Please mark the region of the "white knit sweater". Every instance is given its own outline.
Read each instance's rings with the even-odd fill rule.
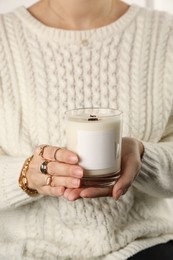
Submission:
[[[79,31],[72,31],[50,28],[42,24],[30,15],[26,9],[22,7],[9,14],[0,16],[0,168],[0,260],[27,260],[86,259],[124,260],[144,248],[173,239],[173,204],[171,199],[165,199],[173,197],[173,114],[172,110],[173,98],[173,19],[171,15],[155,11],[151,11],[132,5],[125,15],[115,22],[106,26],[95,30]],[[123,111],[124,124],[123,135],[137,138],[144,141],[145,150],[140,173],[130,190],[117,202],[111,198],[81,199],[74,202],[70,202],[62,198],[44,197],[40,196],[33,198],[26,195],[18,186],[18,177],[25,158],[31,155],[35,146],[39,144],[65,145],[64,124],[64,114],[67,109],[92,106],[111,107]]]

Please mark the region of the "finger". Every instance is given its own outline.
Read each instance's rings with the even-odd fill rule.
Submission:
[[[78,156],[74,153],[70,151],[65,148],[63,148],[59,149],[56,153],[56,159],[57,161],[71,164],[77,164],[78,162]]]
[[[79,188],[77,189],[66,189],[64,193],[64,197],[70,201],[74,201],[81,198],[80,195],[81,191],[85,189],[83,188]]]
[[[58,161],[71,164],[76,164],[78,161],[78,156],[74,153],[73,152],[68,150],[65,148],[61,148],[54,146],[43,145],[36,148],[34,154],[41,157],[46,160],[55,161],[55,158]],[[42,152],[42,156],[40,156],[40,153],[41,147],[45,147],[44,148]]]
[[[71,188],[66,188],[65,192],[64,193],[64,197],[67,199],[70,193],[73,189]]]
[[[63,195],[65,191],[65,187],[61,186],[58,187],[44,186],[39,189],[38,190],[39,194],[51,196],[55,196],[58,197]]]
[[[58,150],[57,152],[57,147],[53,147],[52,150],[53,151],[49,151],[47,147],[47,152],[52,153],[54,158],[54,154],[56,156],[56,160],[60,162],[68,163],[70,164],[74,164],[78,163],[78,156],[74,153],[70,151],[65,148],[58,149]],[[45,151],[46,153],[46,150]]]
[[[52,180],[51,185],[52,187],[63,186],[67,188],[79,188],[80,186],[80,179],[71,177],[67,177],[57,176],[59,177],[55,176],[52,176]]]
[[[129,188],[132,184],[135,178],[139,171],[139,164],[137,160],[135,161],[129,160],[125,165],[121,172],[121,176],[116,183],[113,188],[113,194],[112,192],[113,198],[115,198],[117,200],[119,199],[121,195],[125,194]]]
[[[53,146],[43,145],[45,146],[41,146],[40,149],[41,150],[42,148],[42,156],[40,156],[44,159],[52,161],[56,161],[56,156],[60,149],[64,149],[59,147]],[[40,152],[39,155],[41,154]]]
[[[48,173],[52,175],[55,175],[60,176],[58,175],[65,176],[70,176],[78,178],[81,178],[83,175],[83,169],[79,166],[75,165],[71,165],[63,163],[55,162],[49,162],[47,166],[48,170]]]
[[[52,179],[52,176],[48,174],[37,173],[33,172],[35,173],[31,173],[29,177],[29,179],[30,181],[28,186],[33,189],[40,189],[41,187],[49,185],[50,181],[50,176]]]
[[[108,187],[100,188],[88,187],[90,188],[85,188],[80,194],[81,197],[86,198],[94,198],[98,197],[111,196],[112,194],[112,187]]]

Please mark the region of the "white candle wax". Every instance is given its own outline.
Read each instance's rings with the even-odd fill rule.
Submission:
[[[88,109],[81,109],[81,114],[79,108],[75,115],[75,110],[72,111],[72,113],[67,114],[66,130],[67,144],[67,149],[68,149],[74,152],[78,155],[80,159],[79,163],[84,169],[84,177],[101,177],[114,175],[120,171],[121,157],[121,143],[122,121],[122,117],[121,112],[115,110],[111,110],[111,115],[107,114],[108,109],[95,109],[96,111],[91,110],[92,114],[88,113]],[[101,113],[106,111],[106,113]],[[97,118],[99,120],[94,120]]]

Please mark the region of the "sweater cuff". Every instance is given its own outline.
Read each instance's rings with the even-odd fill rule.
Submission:
[[[147,173],[155,174],[158,167],[160,163],[159,161],[157,147],[156,148],[155,143],[142,142],[144,146],[144,151],[143,155],[142,160],[141,174],[148,175]]]
[[[152,186],[152,181],[157,182],[157,166],[159,163],[158,158],[157,151],[155,151],[153,144],[144,142],[142,142],[144,146],[144,151],[142,159],[142,163],[141,168],[139,174],[135,180],[133,184],[133,186],[142,192],[150,195],[155,196],[155,192]]]
[[[26,159],[27,158],[20,158],[4,156],[1,156],[0,159],[0,208],[6,208],[17,207],[33,201],[38,200],[38,199],[43,196],[40,195],[33,197],[30,196],[22,190],[19,186],[18,181],[22,167]]]
[[[157,197],[168,198],[173,196],[173,192],[171,186],[172,180],[173,182],[172,165],[172,144],[168,143],[155,143],[143,142],[144,148],[144,152],[142,160],[142,164],[139,175],[138,176],[134,182],[134,187],[135,187],[139,190],[152,196]]]

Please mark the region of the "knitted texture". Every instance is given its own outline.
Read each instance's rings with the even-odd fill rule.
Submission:
[[[156,11],[151,11],[132,5],[126,13],[120,19],[113,23],[101,28],[83,31],[72,31],[49,28],[38,21],[23,7],[17,9],[11,13],[0,16],[0,195],[0,259],[11,260],[29,259],[54,260],[59,259],[124,260],[141,250],[159,243],[166,242],[173,238],[172,200],[167,198],[173,197],[173,109],[173,19],[171,15]],[[43,144],[62,146],[66,145],[64,120],[66,111],[73,108],[92,107],[115,107],[123,112],[123,136],[133,137],[143,141],[145,148],[140,174],[127,193],[117,202],[111,198],[81,199],[71,203],[63,198],[41,197],[33,198],[24,193],[18,186],[18,179],[21,169],[26,157],[31,155],[36,145]]]

